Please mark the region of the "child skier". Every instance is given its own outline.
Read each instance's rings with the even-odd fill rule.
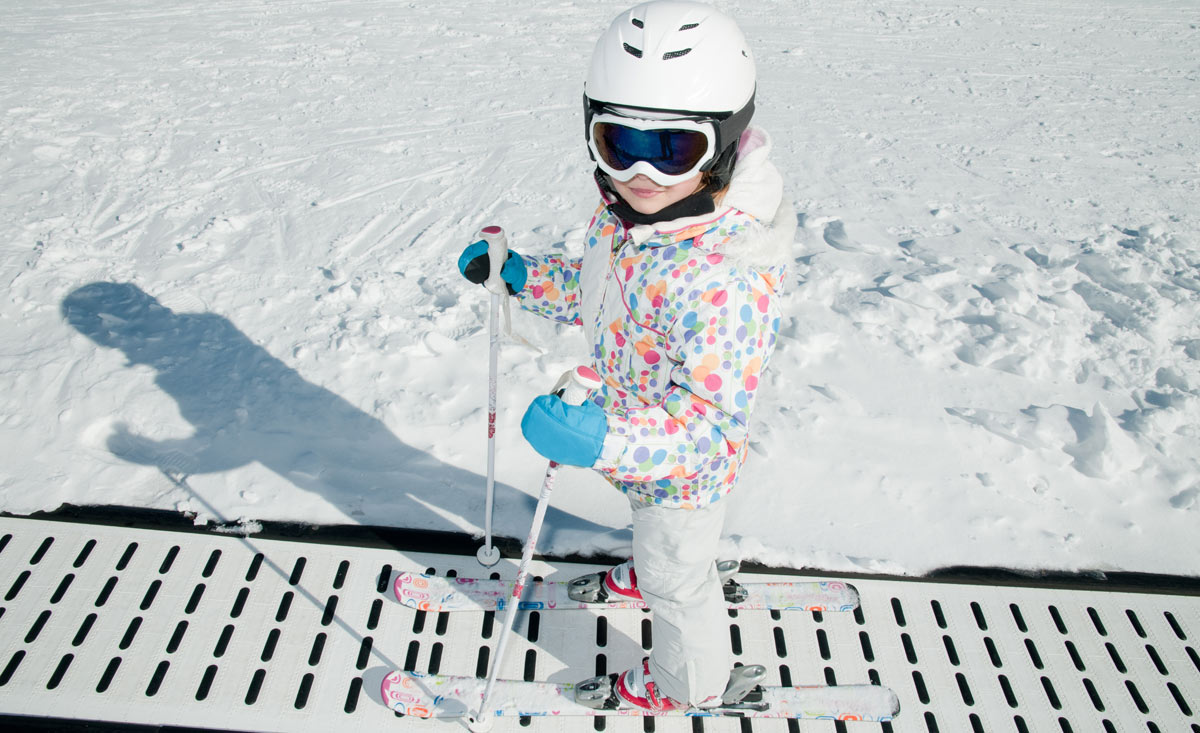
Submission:
[[[501,274],[522,307],[548,318],[583,326],[592,347],[592,366],[606,383],[584,405],[567,405],[555,394],[536,397],[523,417],[522,434],[539,453],[555,462],[594,468],[627,495],[633,510],[633,558],[584,585],[591,601],[615,595],[642,597],[653,612],[653,649],[647,660],[605,681],[601,694],[583,702],[597,706],[639,707],[653,711],[722,705],[731,666],[724,599],[716,562],[726,503],[746,456],[748,427],[758,385],[778,335],[780,293],[796,218],[783,196],[781,176],[768,160],[769,137],[748,123],[754,111],[755,66],[743,35],[730,18],[701,3],[660,0],[635,7],[617,17],[595,45],[584,93],[585,135],[602,201],[589,225],[581,258],[509,255]],[[482,283],[490,273],[485,243],[479,242],[464,250],[458,267],[469,280]]]

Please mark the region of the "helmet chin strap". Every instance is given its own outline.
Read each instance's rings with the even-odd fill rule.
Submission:
[[[719,189],[719,182],[715,180],[707,186],[681,200],[653,213],[647,214],[636,211],[617,193],[608,175],[597,167],[594,174],[596,182],[607,199],[612,201],[608,208],[624,221],[637,225],[649,225],[686,217],[706,215],[714,212],[716,208],[712,195]]]

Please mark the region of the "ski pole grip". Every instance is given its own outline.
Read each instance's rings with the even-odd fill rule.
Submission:
[[[586,399],[589,392],[602,386],[602,381],[597,373],[592,368],[585,366],[578,366],[565,373],[560,379],[553,392],[558,392],[561,388],[563,401],[571,405],[582,404]]]
[[[507,295],[508,291],[505,283],[502,278],[501,271],[508,256],[507,238],[501,227],[493,225],[482,228],[478,237],[487,242],[490,268],[489,276],[485,283],[485,287],[494,294]]]

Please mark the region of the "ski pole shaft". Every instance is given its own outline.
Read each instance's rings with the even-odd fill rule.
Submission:
[[[503,230],[497,226],[488,226],[481,230],[480,237],[488,243],[490,273],[485,285],[490,292],[489,335],[489,347],[487,479],[485,501],[485,543],[477,552],[477,561],[486,566],[492,566],[499,561],[500,555],[493,543],[492,528],[494,509],[495,483],[495,436],[497,401],[499,335],[499,312],[502,298],[507,294],[506,285],[501,274],[504,263],[508,256],[507,240]]]
[[[528,574],[528,567],[534,553],[560,463],[549,461],[529,534],[526,539],[512,592],[508,601],[497,647],[479,710],[469,726],[472,731],[488,731],[491,726],[491,712],[487,707],[497,679],[499,670],[511,636],[516,614],[519,608]],[[581,404],[585,399],[589,390],[597,388],[602,384],[599,377],[591,368],[580,366],[564,374],[553,391],[563,388],[563,400],[569,404]]]

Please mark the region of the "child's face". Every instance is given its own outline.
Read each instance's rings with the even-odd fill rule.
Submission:
[[[655,214],[670,205],[678,202],[694,193],[700,188],[702,181],[702,174],[698,173],[692,178],[671,186],[663,186],[656,183],[648,177],[640,174],[625,183],[613,179],[612,184],[619,195],[636,211],[643,214]]]

